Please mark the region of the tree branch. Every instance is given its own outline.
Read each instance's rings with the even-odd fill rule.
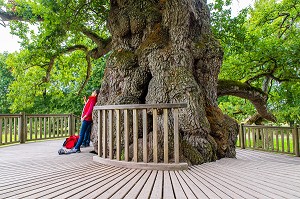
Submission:
[[[17,13],[11,12],[7,12],[1,9],[0,10],[0,17],[3,22],[8,21],[25,21],[30,22],[30,19],[20,15],[15,14]],[[37,21],[43,21],[43,18],[40,16],[38,16],[36,17]]]
[[[268,112],[267,107],[267,103],[268,95],[261,90],[257,88],[253,87],[248,84],[230,80],[219,80],[217,90],[218,97],[229,95],[236,96],[241,98],[248,99],[253,104],[260,115],[267,120],[275,122],[276,120],[275,116],[271,113]]]
[[[76,46],[72,46],[65,49],[56,54],[57,55],[52,56],[48,65],[48,69],[47,69],[45,77],[43,79],[42,83],[45,83],[50,81],[50,75],[53,68],[54,63],[56,58],[61,54],[72,52],[78,50],[82,50],[86,52],[87,53],[88,48],[82,45],[74,45]]]
[[[79,96],[86,85],[88,81],[90,78],[92,66],[91,65],[91,60],[89,55],[88,54],[87,52],[86,59],[86,60],[88,64],[87,66],[86,77],[83,84],[81,86],[78,92],[78,94]]]
[[[111,38],[105,39],[102,38],[95,33],[91,31],[86,29],[82,29],[81,32],[93,41],[95,42],[99,49],[100,48],[105,48],[105,46],[106,46],[111,42]]]

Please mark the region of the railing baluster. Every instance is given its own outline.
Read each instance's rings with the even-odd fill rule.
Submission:
[[[292,137],[291,142],[292,146],[293,146],[291,150],[293,151],[290,153],[295,154],[295,136],[294,129],[291,129],[291,135]]]
[[[43,128],[44,132],[44,139],[46,139],[47,133],[47,118],[45,117],[43,118],[44,130]]]
[[[255,130],[257,129],[253,128],[251,132],[252,132],[252,148],[255,148]]]
[[[290,135],[289,130],[286,131],[287,137],[287,152],[290,153],[290,138],[289,140]]]
[[[260,145],[260,130],[261,129],[257,128],[257,133],[256,131],[257,139],[256,137],[257,142],[256,143],[258,149]]]
[[[256,134],[257,130],[255,127],[253,130],[253,135],[252,133],[253,139],[253,147],[255,150],[256,146]]]
[[[53,117],[53,136],[54,138],[58,137],[58,118],[57,117]]]
[[[176,109],[178,108],[174,109],[174,155],[175,163],[178,164],[179,162],[179,128],[178,130],[179,126],[178,113],[178,109]]]
[[[67,117],[64,117],[64,136],[67,136]]]
[[[275,129],[271,129],[271,148],[273,152],[274,150],[274,133]]]
[[[30,117],[29,120],[29,130],[30,136],[30,140],[32,140],[32,119],[34,119]]]
[[[98,110],[98,130],[97,128],[98,136],[98,156],[101,157],[102,153],[102,136],[101,132],[102,124],[102,117],[101,110]]]
[[[137,162],[138,162],[138,120],[137,109],[133,109],[133,153],[134,161]]]
[[[299,145],[299,134],[298,129],[296,123],[294,126],[293,132],[294,130],[294,154],[298,157],[300,156]]]
[[[59,117],[55,117],[55,123],[54,121],[56,131],[55,129],[56,134],[55,132],[55,137],[59,137]]]
[[[281,130],[281,147],[283,154],[284,152],[284,138],[285,140],[284,134],[284,130]]]
[[[248,147],[251,148],[251,140],[250,136],[251,134],[252,128],[249,128],[248,133]]]
[[[153,161],[154,163],[158,163],[158,139],[157,122],[158,119],[157,114],[157,110],[155,107],[153,110]]]
[[[8,119],[4,118],[4,137],[5,135],[4,140],[4,144],[7,144],[7,120]]]
[[[121,121],[120,120],[120,110],[116,110],[116,158],[119,162],[121,158],[121,142],[120,133],[121,135],[120,125]]]
[[[2,145],[2,137],[3,131],[2,127],[3,125],[2,124],[3,120],[4,119],[0,118],[0,145]]]
[[[19,141],[20,143],[24,143],[25,139],[24,141],[24,134],[25,130],[24,132],[25,124],[24,126],[25,122],[25,115],[23,112],[22,115],[17,119],[19,119],[18,122],[18,133]]]
[[[276,148],[277,146],[276,151],[279,152],[279,129],[277,129],[276,134]]]
[[[47,118],[48,130],[48,136],[46,137],[50,138],[51,136],[51,128],[50,117]],[[71,124],[71,123],[70,122],[70,124]]]
[[[128,111],[126,108],[124,111],[124,134],[125,144],[124,148],[125,146],[124,151],[125,161],[128,161],[129,159],[129,139],[128,141],[129,137],[129,128],[128,115]]]
[[[35,136],[35,140],[37,140],[37,117],[35,117],[34,120],[34,126]]]
[[[142,110],[143,114],[143,162],[146,163],[148,162],[148,153],[147,140],[148,128],[148,124],[147,122],[148,118],[147,113],[147,109],[144,109]]]
[[[245,144],[245,138],[244,140],[245,136],[245,129],[244,124],[241,124],[241,138],[240,136],[241,142],[241,148],[244,149],[245,149],[246,145]]]
[[[62,137],[63,135],[63,117],[60,117],[59,120],[59,125],[60,123],[59,130],[59,137]]]
[[[269,149],[269,129],[266,129],[266,134],[265,132],[266,137],[265,135],[266,147],[267,152]]]
[[[169,162],[168,155],[169,155],[168,148],[169,143],[168,140],[168,109],[163,109],[164,123],[164,163],[168,163]]]
[[[103,110],[103,128],[102,132],[103,140],[103,158],[106,158],[107,156],[107,121],[106,114],[106,110]]]
[[[17,119],[15,116],[14,121],[14,142],[17,142]]]
[[[12,142],[12,126],[13,128],[12,122],[12,118],[9,118],[9,132],[10,142]]]
[[[112,159],[113,159],[113,114],[112,110],[109,110],[109,126],[108,124],[109,128],[109,158]]]
[[[266,144],[265,135],[266,129],[261,129],[262,133],[262,149],[265,150],[266,148]]]

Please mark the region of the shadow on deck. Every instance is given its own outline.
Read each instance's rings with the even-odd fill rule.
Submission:
[[[191,167],[185,171],[156,171],[128,169],[123,169],[105,165],[92,161],[93,154],[89,153],[92,148],[84,148],[81,153],[58,156],[57,151],[61,146],[63,140],[31,143],[0,148],[0,166],[1,170],[0,181],[0,198],[123,198],[191,198],[300,198],[300,158],[285,155],[249,150],[237,150],[237,159],[224,159],[214,162]]]

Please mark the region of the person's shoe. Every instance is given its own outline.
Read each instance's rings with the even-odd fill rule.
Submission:
[[[81,151],[75,148],[73,148],[68,152],[71,153],[80,153]]]
[[[85,145],[81,145],[82,148],[85,148],[87,146]]]

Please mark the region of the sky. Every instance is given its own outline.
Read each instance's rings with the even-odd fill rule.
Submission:
[[[0,25],[0,53],[3,53],[4,51],[11,52],[18,51],[20,48],[18,41],[20,41],[19,38],[10,34],[10,30],[8,26],[6,27],[2,27],[4,26]],[[254,0],[233,0],[233,5],[232,7],[233,15],[236,15],[240,9],[241,9],[249,5],[254,3]],[[208,3],[213,2],[213,0],[207,0]]]

